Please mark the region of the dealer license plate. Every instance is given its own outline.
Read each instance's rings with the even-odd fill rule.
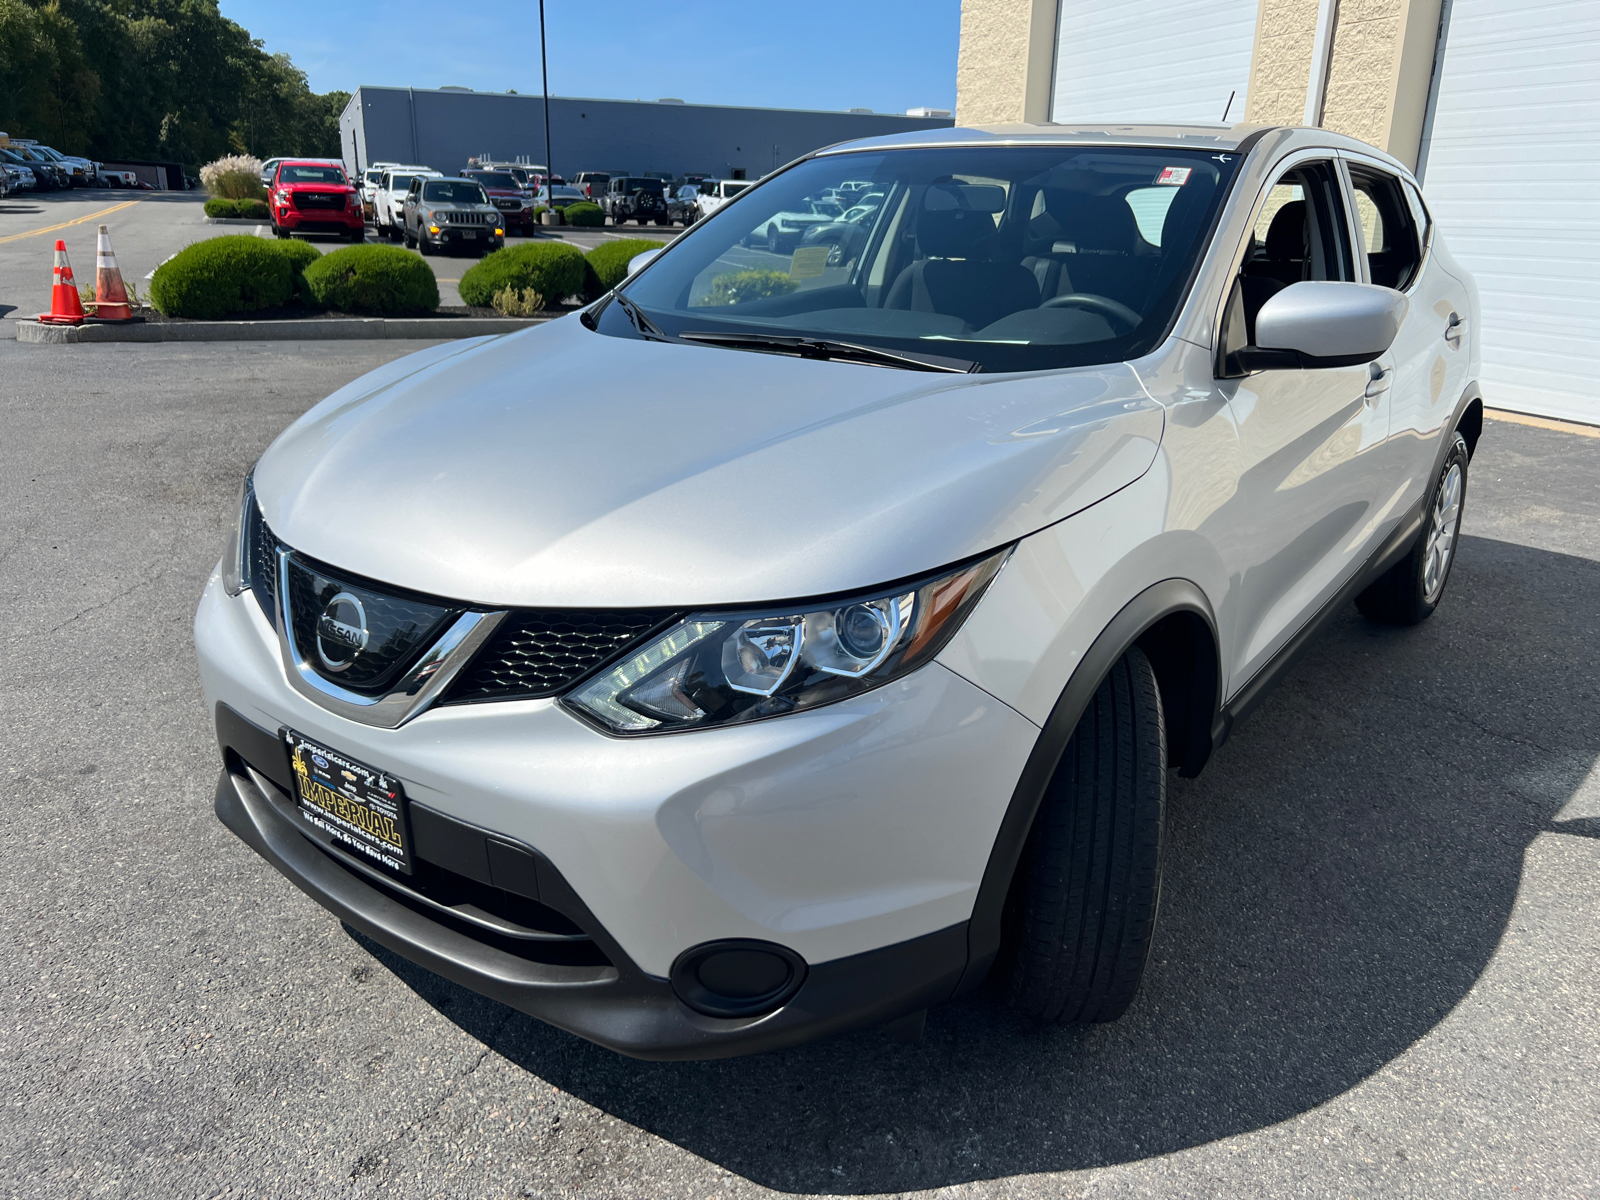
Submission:
[[[406,800],[399,780],[289,730],[283,731],[294,774],[298,809],[304,818],[346,848],[386,866],[408,873],[412,870],[411,846],[407,821]]]

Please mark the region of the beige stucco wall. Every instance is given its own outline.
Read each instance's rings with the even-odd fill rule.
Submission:
[[[1339,0],[1322,100],[1321,126],[1380,146],[1414,167],[1417,157],[1436,44],[1441,0]],[[1048,120],[1057,18],[1057,0],[963,0],[957,74],[957,124],[990,124]],[[1319,0],[1260,0],[1245,121],[1298,126],[1304,119],[1318,19]]]
[[[1303,117],[1318,16],[1318,0],[1261,0],[1259,10],[1245,118],[1248,122],[1281,125],[1299,125]]]
[[[1056,0],[962,0],[955,121],[962,126],[1048,121],[1057,5]]]

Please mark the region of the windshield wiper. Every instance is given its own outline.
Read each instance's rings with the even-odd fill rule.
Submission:
[[[773,335],[757,333],[728,333],[705,331],[686,331],[676,336],[678,340],[772,353],[790,354],[811,359],[845,361],[903,369],[955,373],[979,373],[982,369],[981,363],[948,357],[892,350],[866,345],[800,336]]]

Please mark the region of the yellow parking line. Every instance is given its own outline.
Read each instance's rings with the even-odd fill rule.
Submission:
[[[0,243],[5,243],[31,236],[50,233],[92,221],[110,214],[120,211],[140,202],[139,200],[130,200],[110,207],[63,223],[15,234],[0,237]]]
[[[1600,438],[1600,427],[1496,409],[1485,409],[1485,415],[1490,419],[1512,423],[1592,438]]]

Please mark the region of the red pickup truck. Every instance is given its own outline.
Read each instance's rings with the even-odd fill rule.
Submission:
[[[476,180],[484,189],[490,201],[500,212],[507,234],[530,234],[534,227],[533,209],[534,204],[530,193],[523,188],[508,170],[480,169],[468,169],[463,172],[463,177]]]
[[[269,203],[274,233],[281,239],[297,232],[342,234],[351,242],[362,242],[365,236],[363,215],[358,191],[349,183],[342,165],[335,160],[285,159],[277,165],[269,191]]]

